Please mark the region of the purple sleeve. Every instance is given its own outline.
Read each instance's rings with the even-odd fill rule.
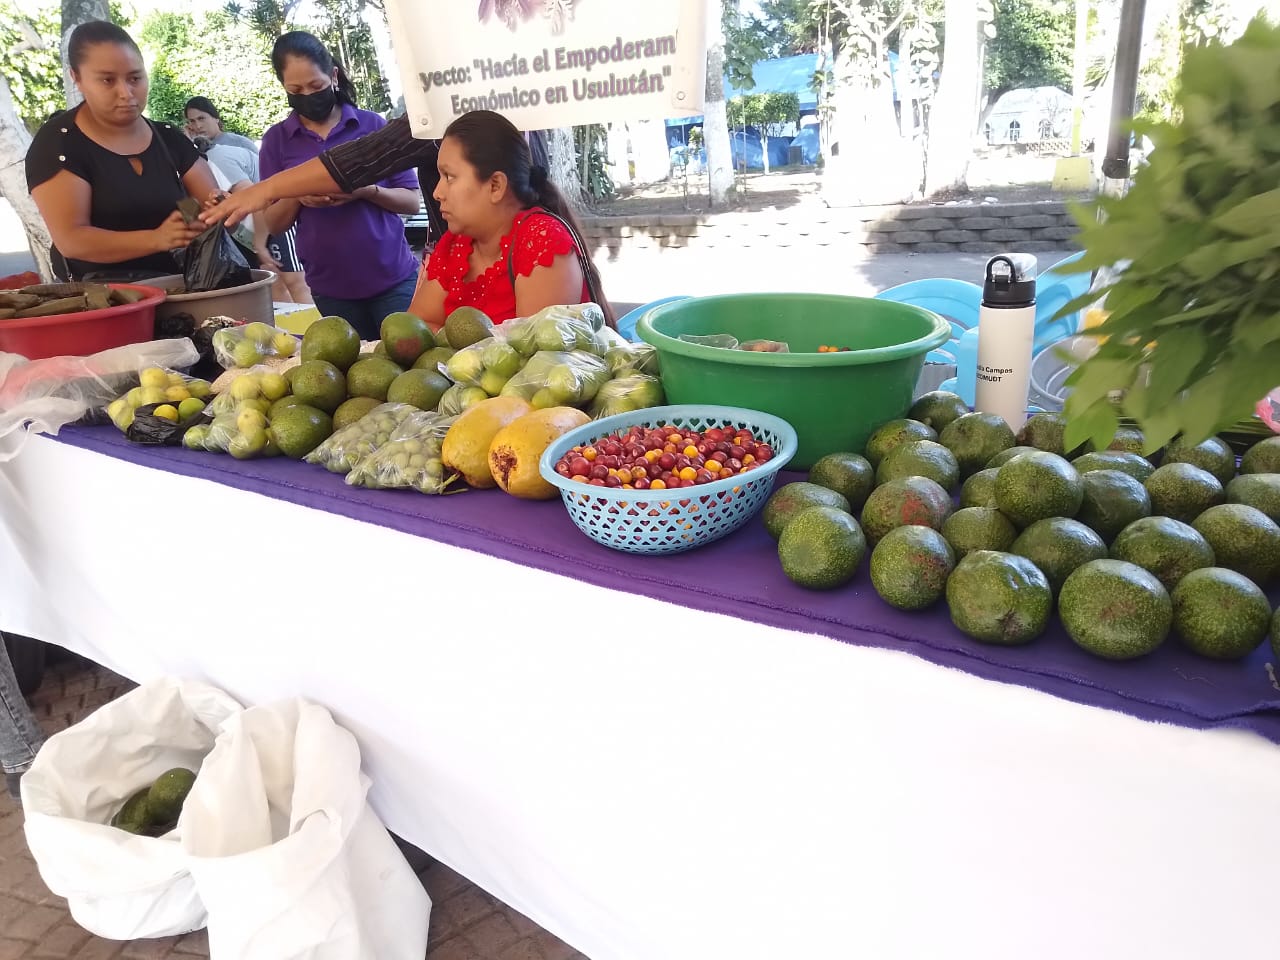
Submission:
[[[264,134],[259,152],[259,177],[264,180],[283,170],[283,165],[280,153],[280,134],[278,125],[270,127]]]

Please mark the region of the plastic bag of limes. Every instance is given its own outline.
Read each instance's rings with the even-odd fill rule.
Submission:
[[[389,441],[394,430],[411,416],[421,412],[414,405],[399,403],[385,403],[375,407],[361,419],[339,430],[323,442],[304,458],[306,462],[321,465],[332,473],[345,474],[357,467],[359,463]]]
[[[298,340],[291,334],[261,321],[219,329],[212,337],[212,345],[217,362],[226,369],[252,367],[271,357],[291,357],[297,349]]]
[[[138,385],[110,402],[106,408],[107,415],[118,429],[127,433],[139,408],[148,407],[147,414],[172,423],[188,421],[202,411],[210,395],[210,384],[205,380],[188,377],[178,372],[159,367],[148,367],[138,371]]]
[[[457,476],[443,465],[441,454],[444,438],[455,419],[430,412],[419,412],[411,415],[397,427],[389,440],[362,460],[346,477],[346,483],[371,489],[413,489],[425,494],[442,494],[450,491],[449,486],[457,480]]]

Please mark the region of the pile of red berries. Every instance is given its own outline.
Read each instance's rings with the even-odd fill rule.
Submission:
[[[769,461],[775,455],[772,446],[757,440],[750,430],[727,425],[700,431],[665,426],[649,429],[637,426],[627,431],[603,436],[590,445],[575,446],[558,460],[555,467],[557,473],[572,480],[592,485],[626,489],[673,489],[690,487],[737,475]]]

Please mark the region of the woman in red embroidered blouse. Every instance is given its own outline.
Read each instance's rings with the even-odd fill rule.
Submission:
[[[438,330],[448,313],[460,306],[475,306],[497,323],[532,314],[546,306],[595,301],[614,322],[594,264],[585,252],[580,230],[566,201],[541,166],[534,164],[526,140],[504,116],[488,111],[474,111],[457,118],[446,130],[437,152],[440,181],[434,192],[449,227],[424,265],[410,310]],[[228,226],[282,198],[350,191],[388,175],[391,168],[404,169],[418,164],[424,151],[436,149],[430,141],[406,141],[408,120],[396,120],[370,135],[329,150],[314,160],[282,172],[232,196],[205,214],[207,223],[226,218]]]

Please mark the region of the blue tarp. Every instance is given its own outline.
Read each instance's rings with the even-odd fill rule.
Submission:
[[[820,151],[820,140],[818,126],[811,125],[803,128],[791,142],[791,146],[797,146],[801,148],[801,162],[808,165],[816,164]]]

